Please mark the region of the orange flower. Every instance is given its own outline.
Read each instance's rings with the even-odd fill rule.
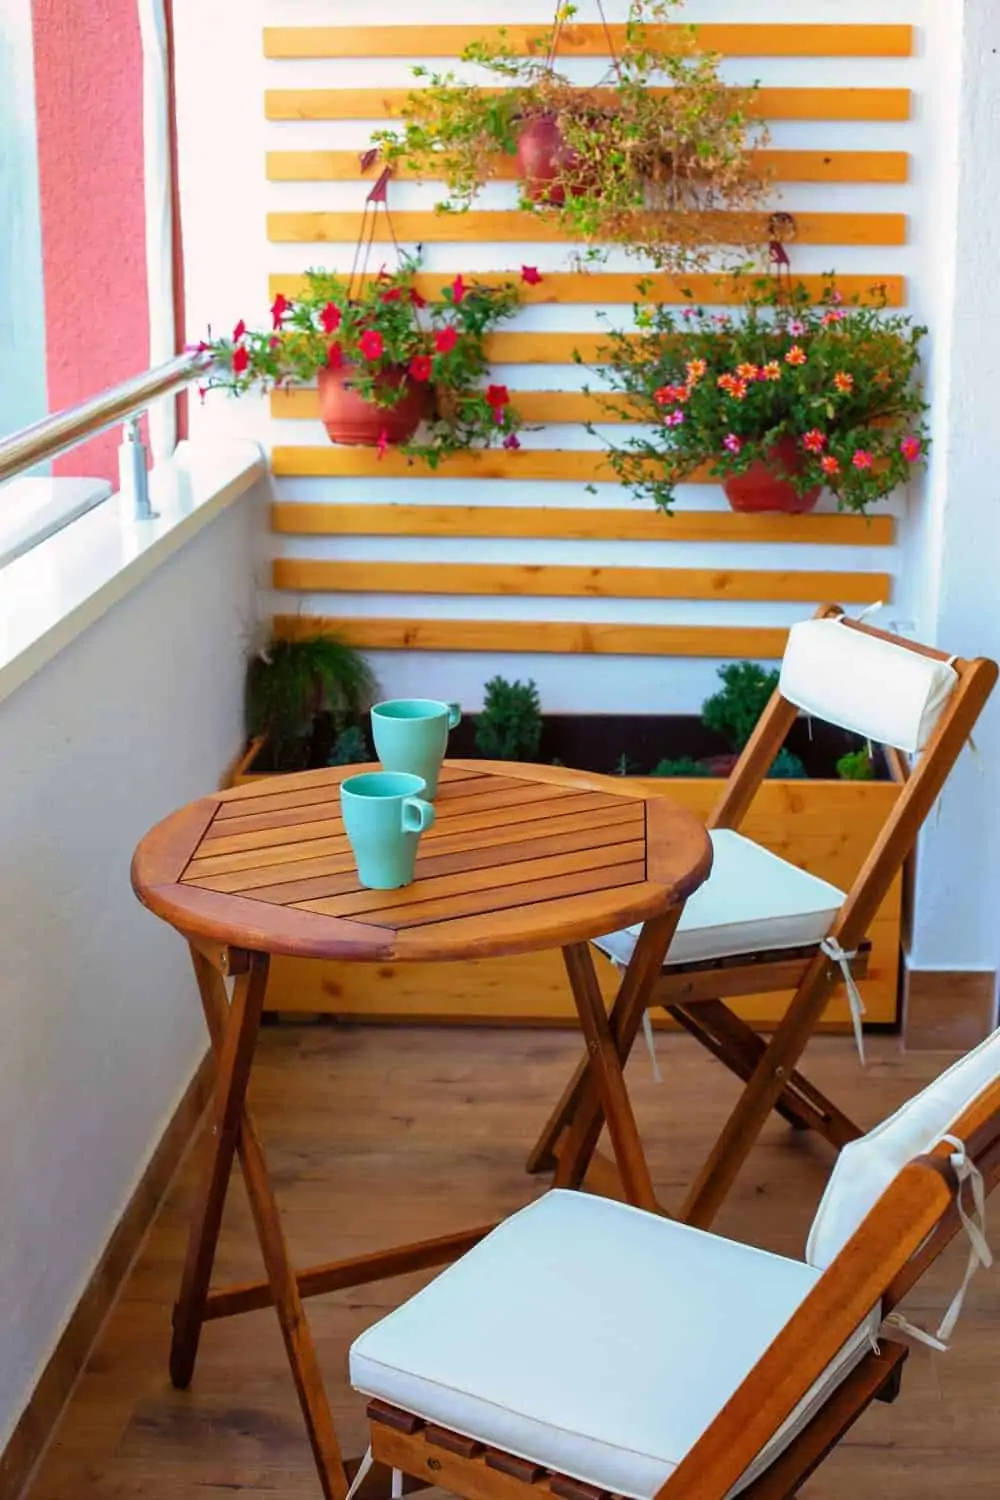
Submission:
[[[748,382],[744,379],[737,379],[733,383],[728,393],[735,399],[741,401],[745,399],[748,389]]]
[[[736,377],[731,373],[727,372],[717,378],[717,386],[724,391],[731,394],[737,383]]]
[[[844,372],[838,372],[834,377],[833,382],[834,386],[839,393],[847,395],[853,391],[854,385],[854,378],[850,373]]]
[[[741,363],[737,368],[737,375],[744,380],[749,381],[757,380],[758,370],[756,365],[752,363]]]
[[[703,379],[707,372],[707,364],[704,359],[698,358],[688,362],[686,366],[686,372],[689,385],[693,386],[699,383]]]
[[[840,473],[840,464],[837,458],[830,454],[826,454],[820,460],[820,467],[826,475],[833,477]]]
[[[781,367],[779,361],[771,361],[762,366],[758,374],[758,378],[773,382],[781,379]]]
[[[796,366],[803,366],[807,361],[807,355],[804,349],[800,346],[796,344],[791,347],[785,356],[785,360],[789,365]]]

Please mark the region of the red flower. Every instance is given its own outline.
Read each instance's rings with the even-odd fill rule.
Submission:
[[[382,356],[384,348],[384,341],[381,333],[372,329],[367,329],[361,335],[358,342],[360,351],[367,360],[374,361]]]
[[[457,306],[462,302],[467,291],[466,285],[460,272],[451,285],[452,297],[454,305]]]
[[[341,309],[334,303],[330,302],[323,309],[320,315],[320,320],[323,331],[329,334],[338,331],[342,318]]]
[[[201,354],[211,351],[212,345],[202,339],[194,348],[194,353]]]
[[[454,350],[457,342],[457,333],[455,327],[449,326],[435,333],[435,349],[438,354],[447,354]]]
[[[900,451],[907,462],[914,463],[920,459],[922,452],[922,443],[918,437],[910,435],[903,438],[900,442]]]
[[[269,347],[273,352],[281,348],[281,340],[276,335],[272,335],[269,339]]]
[[[343,367],[344,361],[343,350],[338,342],[333,342],[329,345],[327,360],[327,368],[333,370],[338,370]]]
[[[837,458],[833,455],[827,454],[820,459],[820,466],[824,473],[829,476],[837,476],[840,472],[840,464]]]
[[[233,330],[232,339],[234,343],[238,343],[245,336],[247,329],[244,319],[240,319]]]
[[[492,384],[488,386],[486,393],[486,400],[489,405],[494,408],[502,408],[509,404],[510,398],[507,386],[495,385]]]
[[[432,370],[432,360],[427,354],[417,354],[411,361],[409,367],[409,375],[418,382],[425,382],[430,378]]]
[[[821,453],[826,446],[827,438],[819,429],[814,428],[805,434],[802,439],[803,447],[808,451],[815,454]]]
[[[537,268],[538,267],[522,265],[521,272],[521,281],[528,285],[532,286],[540,284],[543,278]]]
[[[202,404],[204,404],[207,394],[207,388],[203,386],[199,386],[196,390]]]
[[[245,372],[249,365],[250,359],[249,353],[244,345],[240,345],[234,349],[232,357],[232,370],[235,375],[239,375]]]
[[[270,309],[273,323],[273,329],[276,331],[280,329],[285,314],[292,304],[285,298],[283,294],[279,293],[276,297]]]
[[[389,445],[388,429],[383,428],[379,435],[376,446],[378,462],[382,460]]]
[[[504,440],[503,445],[504,449],[511,451],[515,451],[521,448],[520,440],[515,433],[510,433]]]
[[[382,293],[381,300],[384,303],[393,303],[401,300],[402,294],[401,288],[397,287],[393,287]]]
[[[853,466],[859,470],[866,470],[871,468],[874,462],[873,455],[869,452],[862,449],[855,450],[852,460]]]
[[[414,287],[409,288],[409,299],[412,305],[419,309],[427,306],[427,299]]]

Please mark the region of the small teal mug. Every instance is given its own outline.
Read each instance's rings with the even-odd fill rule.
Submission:
[[[460,704],[424,699],[397,699],[376,704],[370,712],[376,755],[386,771],[409,773],[421,777],[426,783],[426,796],[431,799],[436,795],[440,770],[445,753],[450,730],[456,727],[462,717]]]
[[[377,890],[393,890],[413,882],[419,835],[434,823],[435,809],[422,795],[426,789],[424,779],[412,774],[377,772],[351,776],[340,784],[340,801],[344,827],[356,861],[361,886]]]

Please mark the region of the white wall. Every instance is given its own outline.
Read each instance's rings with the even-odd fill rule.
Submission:
[[[0,1445],[1,1449],[207,1044],[184,942],[140,906],[129,887],[129,865],[134,846],[149,827],[177,806],[212,789],[241,743],[243,661],[256,616],[252,551],[263,499],[261,486],[233,504],[0,705],[0,1018]]]

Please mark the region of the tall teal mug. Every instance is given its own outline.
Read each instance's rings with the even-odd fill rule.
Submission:
[[[460,704],[423,699],[400,699],[383,702],[374,706],[370,712],[376,755],[386,771],[410,773],[423,778],[426,783],[426,797],[433,798],[437,791],[439,774],[450,730],[457,726],[461,718]]]
[[[390,890],[410,884],[413,880],[419,835],[434,823],[435,809],[422,795],[426,789],[424,780],[416,775],[384,772],[353,775],[341,783],[340,799],[344,828],[356,860],[360,883],[369,889]]]

